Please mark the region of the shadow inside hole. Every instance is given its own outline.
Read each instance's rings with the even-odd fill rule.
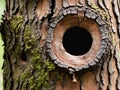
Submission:
[[[25,51],[22,51],[21,54],[21,60],[22,62],[26,62],[27,60],[27,56]]]
[[[80,27],[75,26],[75,27],[68,28],[64,34],[63,37],[63,43],[62,41],[64,49],[69,53],[69,54],[77,56],[79,55],[83,55],[87,53],[90,49],[93,41],[91,34],[85,29]]]

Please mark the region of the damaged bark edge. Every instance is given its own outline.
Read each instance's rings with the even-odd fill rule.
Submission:
[[[84,66],[75,68],[74,67],[75,71],[80,71],[80,70],[89,68],[96,65],[97,64],[98,64],[102,57],[104,57],[106,53],[108,53],[107,49],[108,51],[108,49],[105,48],[108,47],[109,47],[110,50],[112,46],[110,32],[111,34],[111,28],[109,28],[109,26],[101,17],[101,15],[97,14],[99,13],[94,10],[87,7],[81,6],[83,7],[79,6],[70,6],[72,7],[68,6],[70,7],[66,7],[60,11],[59,15],[51,20],[52,21],[50,25],[50,27],[48,31],[48,35],[46,41],[46,43],[48,50],[47,49],[49,56],[50,54],[50,57],[54,62],[56,64],[60,67],[64,68],[69,69],[69,66],[62,62],[57,59],[57,56],[54,55],[54,52],[51,51],[52,46],[51,43],[54,37],[53,36],[54,29],[55,29],[58,23],[60,23],[61,20],[65,17],[70,14],[73,15],[77,15],[79,10],[80,11],[81,11],[85,13],[85,17],[87,17],[87,18],[95,20],[98,25],[99,25],[99,29],[101,33],[101,46],[100,50],[97,55],[95,60],[91,62],[86,64],[86,66]]]

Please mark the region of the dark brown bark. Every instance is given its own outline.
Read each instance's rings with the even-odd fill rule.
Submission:
[[[120,0],[6,0],[6,9],[3,16],[3,21],[0,27],[0,29],[4,43],[4,63],[3,68],[4,90],[120,90],[120,48],[119,44],[120,32]],[[67,51],[63,44],[63,37],[66,32],[67,31],[72,28],[79,28],[83,30],[89,32],[92,39],[92,44],[88,51],[83,54],[75,55],[71,55],[74,53]],[[76,41],[80,42],[85,46],[79,37]],[[74,43],[69,43],[68,47],[71,44],[77,44],[76,42]]]

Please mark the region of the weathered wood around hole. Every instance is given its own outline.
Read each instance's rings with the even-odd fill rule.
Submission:
[[[89,68],[98,64],[104,56],[108,53],[107,48],[111,49],[111,40],[110,42],[111,35],[110,37],[111,29],[104,20],[103,21],[101,15],[99,14],[94,10],[87,7],[82,6],[73,6],[71,7],[69,6],[59,12],[59,13],[52,21],[50,25],[50,27],[48,31],[49,32],[47,37],[46,44],[49,50],[48,54],[49,54],[51,58],[54,62],[56,64],[60,67],[65,68],[69,70],[69,68],[73,68],[76,71],[80,71],[80,70]],[[78,26],[86,29],[91,35],[93,39],[93,42],[90,51],[88,51],[85,55],[81,55],[77,56],[71,55],[67,52],[65,50],[62,43],[63,36],[66,30],[71,27],[75,27],[73,26]],[[83,16],[79,16],[79,13],[83,13],[85,15]],[[83,21],[79,21],[79,17],[81,20],[81,17]],[[77,40],[79,43],[79,38]],[[93,48],[94,46],[94,50]]]

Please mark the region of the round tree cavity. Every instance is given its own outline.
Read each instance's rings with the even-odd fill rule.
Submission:
[[[85,54],[90,50],[92,43],[93,40],[90,33],[85,29],[80,27],[75,26],[75,27],[68,28],[64,34],[63,37],[63,43],[62,41],[64,49],[70,54],[73,55],[77,56],[80,55],[84,55]]]

